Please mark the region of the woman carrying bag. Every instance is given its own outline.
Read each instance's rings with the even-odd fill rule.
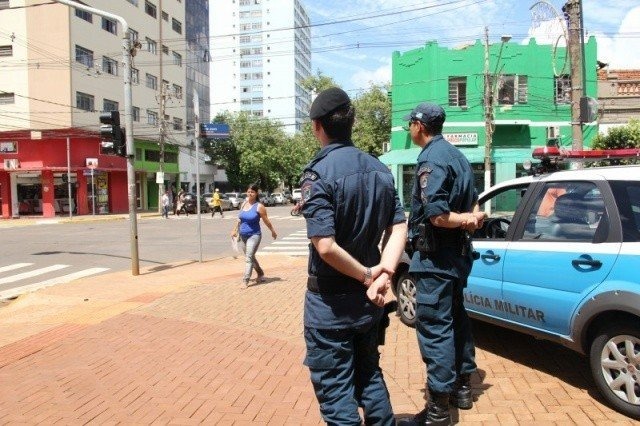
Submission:
[[[247,198],[240,210],[237,223],[231,234],[231,238],[239,238],[238,243],[239,247],[245,254],[245,270],[242,282],[246,288],[249,284],[253,269],[255,269],[257,274],[256,283],[264,282],[264,273],[255,256],[261,241],[261,236],[260,218],[264,221],[265,225],[270,229],[273,239],[278,238],[272,224],[268,218],[266,208],[258,199],[258,193],[259,187],[255,184],[251,184],[246,191]]]

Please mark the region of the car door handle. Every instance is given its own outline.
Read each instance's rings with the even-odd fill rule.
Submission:
[[[572,261],[572,265],[577,268],[583,266],[588,266],[592,268],[599,268],[602,266],[602,262],[598,260],[588,259],[583,258],[579,258],[577,259],[573,259]]]
[[[500,256],[491,252],[487,252],[486,254],[482,254],[480,257],[481,259],[486,260],[498,261],[500,260]]]

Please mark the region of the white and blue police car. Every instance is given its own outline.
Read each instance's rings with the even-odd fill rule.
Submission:
[[[561,344],[589,357],[591,372],[599,391],[612,407],[630,417],[640,420],[640,165],[587,168],[536,174],[500,183],[479,195],[480,208],[489,213],[483,227],[473,235],[473,246],[477,259],[474,263],[464,296],[465,307],[471,317]],[[398,300],[398,313],[402,322],[411,326],[415,321],[415,284],[408,272],[407,256],[395,275],[393,288]],[[545,148],[533,153],[547,168],[568,159],[598,160],[594,151],[562,151],[555,148]],[[640,150],[617,150],[618,157],[640,156]]]

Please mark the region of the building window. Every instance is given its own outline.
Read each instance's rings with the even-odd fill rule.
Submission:
[[[162,12],[162,19],[167,22],[168,22],[169,16],[167,12],[163,11]]]
[[[138,122],[140,121],[140,109],[141,108],[133,106],[135,107],[132,107],[133,117],[133,121]]]
[[[154,18],[157,18],[157,7],[153,4],[148,1],[145,1],[145,12],[150,16]]]
[[[169,50],[168,46],[164,45],[162,45],[162,52],[167,55],[169,54]]]
[[[103,111],[105,112],[116,111],[120,108],[118,102],[111,100],[107,99],[103,99]]]
[[[526,104],[528,100],[528,80],[527,76],[509,75],[500,75],[498,81],[497,87],[498,93],[498,104],[503,105]]]
[[[89,12],[79,9],[76,8],[75,11],[75,16],[86,21],[90,23],[92,23],[92,14]]]
[[[159,151],[155,150],[145,150],[145,161],[154,162],[159,162],[160,160],[160,155]],[[166,151],[165,153],[165,162],[166,160]]]
[[[0,46],[0,57],[9,57],[13,55],[13,50],[12,45],[3,45],[5,46]]]
[[[158,81],[157,77],[147,73],[146,76],[146,87],[150,88],[154,90],[157,90]]]
[[[139,33],[136,31],[130,28],[129,29],[129,37],[131,42],[133,43],[139,40]]]
[[[555,87],[555,104],[571,104],[571,83],[570,76],[567,74],[555,77],[554,83]]]
[[[156,53],[157,55],[157,43],[151,39],[147,37],[146,36],[145,42],[146,40],[147,51],[155,55]]]
[[[93,67],[93,51],[87,49],[80,46],[76,45],[75,50],[76,61],[85,65],[86,67],[91,68]]]
[[[139,70],[135,68],[131,68],[131,82],[134,84],[139,84]]]
[[[180,34],[182,34],[182,23],[174,18],[172,18],[172,29],[176,32]]]
[[[173,64],[182,67],[182,56],[178,53],[174,51],[173,54]]]
[[[251,41],[251,36],[240,36],[239,39],[239,43],[243,44],[252,42]]]
[[[239,5],[242,6],[246,6],[250,5],[250,0],[239,0]]]
[[[111,33],[115,35],[117,35],[117,22],[107,18],[102,17],[102,29]]]
[[[127,0],[128,2],[137,7],[138,5],[138,0]]]
[[[180,86],[176,84],[173,84],[173,90],[174,96],[178,99],[182,99],[183,95],[183,88]]]
[[[76,108],[87,111],[94,111],[94,96],[84,93],[80,92],[76,92]]]
[[[182,131],[183,129],[183,120],[180,118],[174,117],[173,122],[173,130]]]
[[[467,84],[467,77],[449,77],[449,106],[466,107],[467,105],[467,96],[466,92]]]
[[[13,93],[0,93],[0,105],[4,105],[13,104],[15,103],[15,94]]]
[[[102,63],[102,67],[103,71],[109,74],[117,76],[118,74],[118,65],[117,61],[114,60],[105,56],[104,55]]]
[[[3,9],[8,9],[9,7],[9,0],[0,0],[0,10]]]
[[[150,110],[147,110],[147,124],[153,125],[157,125],[158,123],[158,115],[157,113]]]

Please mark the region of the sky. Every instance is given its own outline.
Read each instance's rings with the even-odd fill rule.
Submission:
[[[501,35],[512,35],[511,42],[522,43],[534,36],[539,44],[564,43],[562,27],[554,17],[560,15],[565,1],[501,0],[359,0],[343,1],[329,0],[303,0],[311,22],[313,73],[319,72],[332,78],[343,88],[352,94],[367,89],[372,83],[381,84],[391,82],[391,56],[394,51],[402,52],[421,47],[428,41],[436,41],[441,45],[453,48],[484,39],[484,28],[488,26],[490,43],[500,42]],[[583,0],[585,37],[593,36],[597,37],[598,60],[608,64],[611,69],[640,69],[640,0]]]

